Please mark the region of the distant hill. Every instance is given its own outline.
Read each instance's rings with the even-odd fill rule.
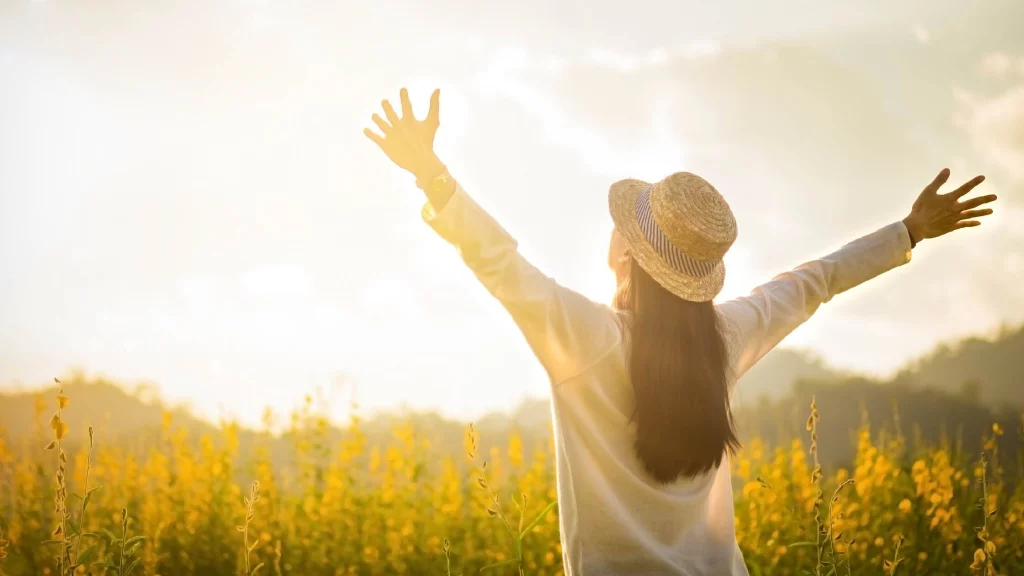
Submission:
[[[821,381],[837,379],[849,374],[831,368],[819,357],[807,351],[785,348],[776,348],[770,352],[745,374],[739,383],[734,401],[737,407],[757,402],[764,398],[775,400],[783,397],[791,390],[793,383],[802,380],[812,380]]]
[[[63,416],[73,432],[93,426],[107,438],[115,441],[159,430],[165,411],[170,414],[176,426],[184,427],[191,434],[199,435],[216,430],[216,426],[191,414],[187,409],[171,407],[163,404],[158,398],[147,398],[142,392],[130,393],[117,384],[104,378],[88,379],[81,375],[76,375],[64,381],[65,392],[71,399],[72,404]],[[0,394],[0,427],[14,438],[32,434],[47,422],[55,407],[56,387],[52,386],[38,391]]]
[[[961,394],[951,394],[935,388],[920,388],[901,382],[883,382],[848,376],[837,380],[801,380],[782,398],[760,397],[759,401],[737,407],[735,417],[740,438],[744,445],[757,436],[769,446],[788,447],[793,438],[809,439],[805,427],[811,396],[815,397],[821,416],[819,439],[821,462],[828,468],[849,465],[855,451],[857,428],[867,422],[875,438],[880,434],[894,435],[899,430],[912,450],[916,444],[948,443],[963,458],[972,459],[978,452],[983,436],[989,433],[993,422],[999,422],[1007,434],[1000,439],[1002,453],[1012,460],[1021,450],[1021,413],[1011,410],[996,411]],[[84,438],[85,426],[96,426],[98,442],[117,446],[140,455],[161,441],[161,424],[165,408],[158,403],[147,403],[107,381],[72,381],[65,383],[65,392],[73,399],[65,414],[72,431],[68,444],[73,451]],[[510,435],[517,434],[527,452],[550,440],[550,409],[547,400],[527,400],[509,415],[494,413],[474,422],[479,434],[479,453],[485,457],[492,447],[506,451]],[[378,414],[359,425],[368,445],[385,447],[398,443],[393,430],[396,423],[411,424],[417,437],[429,439],[436,453],[460,457],[467,424],[431,414]],[[44,391],[44,410],[34,419],[37,394],[19,394],[0,398],[0,428],[15,439],[15,443],[31,449],[34,441],[40,448],[49,440],[45,423],[53,409],[55,389]],[[283,466],[291,463],[295,453],[289,432],[276,437],[255,429],[239,428],[235,431],[240,456],[244,459],[258,444],[270,450],[271,459]],[[194,443],[206,434],[223,446],[224,436],[219,428],[180,409],[171,411],[174,428],[186,430]],[[325,446],[336,447],[348,432],[331,424],[321,429]]]
[[[993,339],[969,338],[955,344],[940,345],[931,353],[911,363],[890,381],[876,381],[837,371],[809,353],[788,349],[773,350],[741,380],[736,406],[736,422],[743,440],[756,435],[774,444],[786,444],[791,438],[806,435],[803,428],[811,395],[816,395],[822,418],[821,447],[829,462],[844,462],[852,453],[852,433],[866,416],[873,428],[895,429],[894,407],[898,407],[902,431],[908,438],[914,434],[931,443],[961,435],[965,442],[975,442],[997,420],[1008,430],[1020,429],[1020,411],[1024,403],[1024,354],[1024,328],[1003,331]],[[94,426],[101,440],[141,451],[159,440],[164,416],[169,413],[175,428],[184,429],[193,440],[207,434],[219,435],[218,426],[193,415],[187,408],[166,406],[144,386],[131,393],[111,381],[75,375],[65,382],[65,391],[72,400],[64,418],[72,429],[71,445],[83,438],[86,426]],[[550,406],[546,399],[527,399],[509,413],[492,413],[475,421],[482,449],[505,448],[513,430],[522,438],[526,450],[549,440]],[[466,424],[430,413],[383,413],[365,419],[360,426],[370,445],[388,445],[396,441],[393,431],[398,422],[408,422],[441,453],[460,454]],[[30,440],[33,435],[46,438],[45,424],[54,407],[54,387],[39,391],[0,394],[0,430],[15,440]],[[239,450],[244,454],[258,442],[268,446],[274,459],[289,459],[293,452],[288,434],[272,436],[263,431],[237,428]],[[345,436],[344,430],[334,425],[323,426],[324,441],[334,444]],[[1017,451],[1018,434],[1008,434],[1009,450]]]
[[[991,435],[993,423],[999,423],[1006,433],[999,440],[1001,453],[1008,456],[1006,462],[1015,462],[1021,451],[1024,436],[1020,411],[1007,409],[995,410],[968,397],[934,388],[912,386],[902,382],[880,381],[852,377],[837,381],[801,381],[782,399],[739,408],[735,412],[736,423],[741,440],[758,437],[771,446],[787,447],[794,438],[802,438],[806,447],[809,443],[809,434],[806,430],[810,401],[814,398],[821,417],[818,426],[820,460],[825,467],[848,466],[856,452],[857,430],[864,424],[869,425],[873,438],[902,436],[911,453],[920,445],[947,444],[958,457],[972,460],[978,456],[984,438]]]
[[[963,339],[958,342],[939,345],[929,354],[911,363],[897,376],[896,380],[921,386],[931,386],[953,393],[961,393],[973,397],[988,405],[996,407],[1024,405],[1024,326],[1016,329],[1004,328],[993,340],[974,337]]]
[[[64,380],[66,392],[74,400],[73,409],[68,411],[67,421],[73,430],[93,426],[110,439],[157,432],[164,412],[170,412],[176,426],[182,426],[195,436],[214,431],[214,425],[194,415],[187,408],[166,406],[148,386],[136,387],[135,392],[129,393],[119,384],[103,378],[89,378],[79,373]],[[751,403],[762,397],[777,399],[783,397],[795,381],[802,379],[822,380],[841,377],[841,373],[830,368],[819,358],[808,352],[783,348],[773,350],[744,377],[737,404]],[[31,433],[38,422],[45,422],[50,413],[49,407],[38,420],[35,415],[35,403],[40,396],[51,404],[55,391],[49,388],[42,391],[7,393],[0,392],[0,426],[15,437]],[[513,428],[520,430],[546,429],[550,421],[550,408],[546,399],[526,399],[510,413],[498,412],[484,416],[475,423],[481,431],[503,432]],[[386,434],[389,426],[396,419],[411,419],[426,429],[443,429],[448,423],[460,429],[464,424],[447,421],[435,415],[421,414],[379,414],[364,424],[371,429]]]
[[[71,429],[65,444],[72,452],[80,447],[90,426],[95,428],[97,442],[120,447],[128,452],[141,455],[164,440],[163,421],[169,416],[172,431],[184,431],[195,446],[204,435],[212,438],[216,445],[225,445],[223,426],[214,424],[196,416],[185,408],[168,406],[144,393],[127,391],[113,382],[101,378],[91,379],[79,374],[63,380],[64,393],[71,399],[62,416]],[[449,419],[434,413],[379,413],[361,420],[359,428],[369,446],[389,447],[400,442],[395,432],[398,425],[411,425],[417,437],[427,439],[439,454],[461,455],[464,451],[463,441],[468,423]],[[57,386],[34,391],[0,394],[0,437],[11,439],[16,447],[31,450],[45,446],[52,437],[46,424],[56,407]],[[485,455],[493,446],[505,451],[511,433],[517,433],[526,451],[550,440],[550,412],[548,400],[525,400],[512,414],[494,413],[475,421],[480,453]],[[291,428],[275,435],[266,431],[233,425],[239,456],[245,457],[258,445],[268,449],[272,460],[283,465],[291,462],[295,454]],[[298,430],[319,434],[323,445],[333,449],[347,436],[346,423],[326,422],[321,426],[317,412],[296,413]]]

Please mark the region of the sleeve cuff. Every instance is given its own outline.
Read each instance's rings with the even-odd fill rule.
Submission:
[[[911,262],[913,245],[909,232],[904,222],[901,220],[891,225],[891,227],[895,228],[899,243],[900,250],[903,254],[903,263]]]
[[[424,221],[440,236],[448,242],[460,247],[460,252],[463,248],[478,247],[511,241],[514,244],[507,232],[481,207],[473,200],[456,180],[456,188],[444,206],[437,208],[428,202],[422,207],[421,214]]]
[[[455,190],[444,205],[438,209],[428,200],[421,209],[421,218],[441,235],[445,237],[450,236],[446,232],[452,231],[460,213],[465,213],[469,199],[465,191],[456,180]]]

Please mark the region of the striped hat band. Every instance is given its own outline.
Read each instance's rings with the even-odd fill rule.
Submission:
[[[639,225],[645,237],[663,260],[677,271],[693,277],[703,277],[712,273],[721,261],[703,261],[691,257],[674,247],[658,226],[651,211],[649,197],[651,186],[649,186],[636,196],[636,214]]]

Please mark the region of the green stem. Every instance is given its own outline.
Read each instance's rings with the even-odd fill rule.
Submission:
[[[245,526],[242,531],[242,541],[246,548],[245,550],[246,566],[246,576],[249,576],[249,520],[247,517]],[[252,510],[252,504],[249,504],[249,509]]]
[[[63,423],[61,402],[58,396],[57,429],[56,451],[58,455],[58,470],[61,475],[58,481],[57,494],[57,498],[59,503],[57,512],[61,518],[61,549],[59,559],[59,570],[61,575],[64,576],[66,571],[65,558],[68,557],[67,530],[66,522],[67,514],[66,491],[64,490],[67,480],[65,475],[66,471],[60,469],[64,466],[61,461],[62,449],[62,443],[60,437],[60,429]],[[59,396],[63,395],[62,386],[58,393]]]
[[[125,546],[127,538],[127,515],[125,512],[122,522],[122,528],[121,551],[119,561],[119,576],[124,576],[124,566]]]
[[[87,457],[87,465],[85,477],[84,490],[82,496],[82,506],[79,523],[79,532],[76,543],[75,554],[76,562],[81,549],[82,534],[86,529],[85,523],[86,519],[86,510],[92,457],[93,453],[93,431],[91,427],[89,429],[89,449]]]

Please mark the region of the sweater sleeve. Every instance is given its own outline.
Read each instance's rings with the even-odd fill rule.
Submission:
[[[812,316],[819,306],[841,293],[865,282],[889,270],[909,262],[912,256],[909,234],[903,222],[896,222],[847,244],[831,254],[803,264],[790,271],[777,275],[769,282],[756,288],[748,295],[718,304],[717,308],[725,319],[730,341],[733,346],[733,378],[738,379],[786,336]]]
[[[507,310],[547,372],[552,384],[557,385],[579,374],[595,362],[616,344],[620,336],[617,316],[609,306],[597,303],[559,284],[536,269],[519,253],[517,242],[456,183],[455,192],[443,207],[436,209],[428,202],[422,210],[423,219],[444,239],[456,248],[465,263],[485,287]]]

